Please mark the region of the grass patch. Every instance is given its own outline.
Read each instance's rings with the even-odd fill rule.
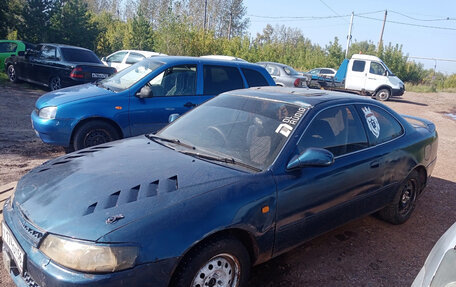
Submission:
[[[8,82],[9,82],[9,81],[8,77],[6,73],[0,72],[0,84],[4,84]]]
[[[439,92],[456,93],[456,88],[445,88],[439,87],[435,85],[427,85],[417,84],[417,85],[410,83],[406,83],[406,91],[420,93],[435,93]]]

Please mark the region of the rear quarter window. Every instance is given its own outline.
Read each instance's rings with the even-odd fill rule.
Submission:
[[[356,60],[353,62],[352,71],[360,72],[363,72],[365,68],[365,61],[362,61]]]
[[[268,86],[269,86],[269,84],[263,75],[259,72],[258,71],[246,68],[241,68],[242,72],[243,72],[246,79],[247,83],[249,87]]]
[[[211,95],[216,95],[228,91],[236,89],[240,89],[244,88],[243,80],[239,70],[237,67],[221,66],[204,65],[203,69],[204,87],[204,94]]]
[[[69,48],[61,48],[61,53],[64,59],[69,62],[76,62],[97,63],[101,63],[101,62],[98,58],[92,51],[88,50]]]

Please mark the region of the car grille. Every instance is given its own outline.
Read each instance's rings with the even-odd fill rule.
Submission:
[[[27,223],[25,220],[21,219],[20,221],[22,226],[26,232],[32,236],[35,240],[39,240],[43,237],[43,233],[38,231]]]
[[[27,286],[32,287],[40,287],[40,285],[34,281],[34,280],[27,271],[24,271],[23,279],[27,285]]]

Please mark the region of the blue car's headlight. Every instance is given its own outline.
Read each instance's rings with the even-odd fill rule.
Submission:
[[[40,118],[47,119],[55,119],[56,114],[57,110],[57,107],[55,106],[48,106],[50,107],[45,107],[40,109],[38,113],[38,115]]]
[[[74,240],[50,234],[44,240],[39,249],[52,260],[61,265],[74,270],[93,273],[100,272],[110,272],[117,271],[133,267],[138,254],[138,248],[134,246],[124,246],[102,245],[91,242]]]

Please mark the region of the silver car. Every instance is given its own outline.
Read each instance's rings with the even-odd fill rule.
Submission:
[[[456,223],[451,226],[437,242],[432,249],[419,273],[413,282],[412,287],[456,287],[456,274],[455,270],[456,260]]]
[[[307,87],[311,80],[310,76],[304,76],[289,66],[284,64],[272,62],[258,62],[257,64],[262,66],[266,68],[266,69],[272,77],[278,86],[287,87],[303,87],[303,88]]]

